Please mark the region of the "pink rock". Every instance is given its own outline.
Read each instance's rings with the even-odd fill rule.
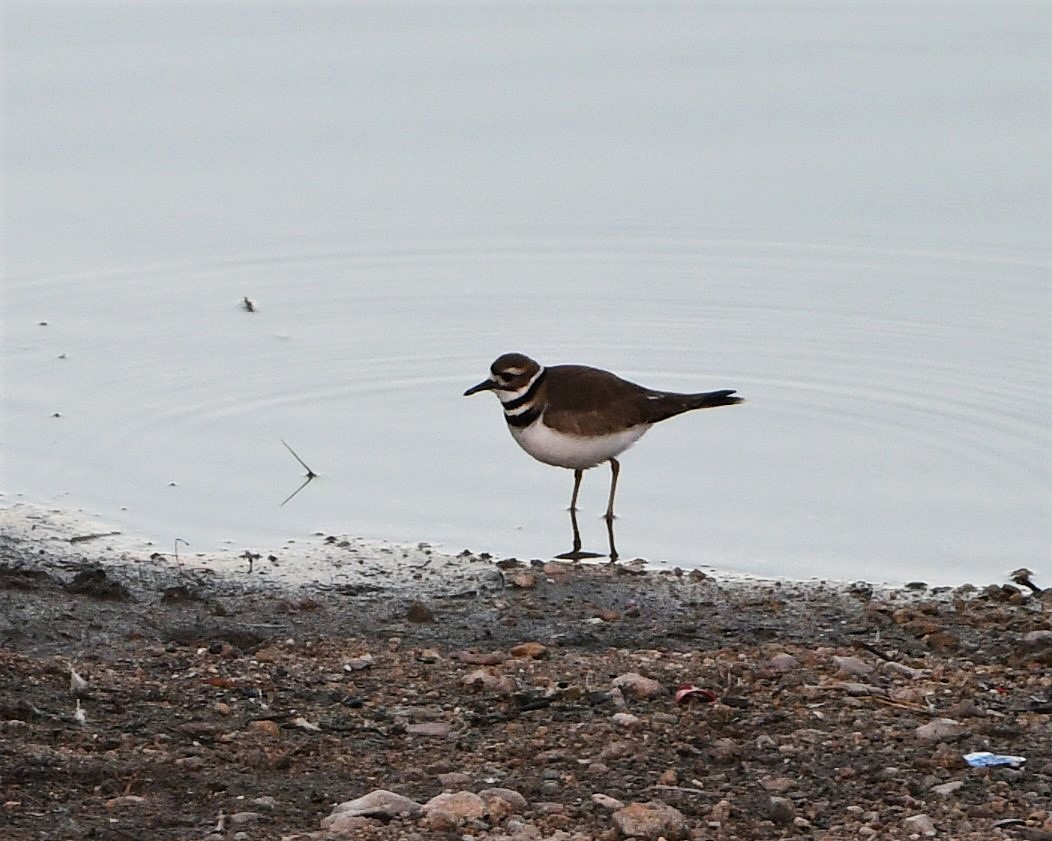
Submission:
[[[485,801],[478,795],[469,791],[458,791],[438,794],[422,806],[423,810],[431,826],[435,828],[443,828],[460,826],[470,821],[482,818],[486,813]]]

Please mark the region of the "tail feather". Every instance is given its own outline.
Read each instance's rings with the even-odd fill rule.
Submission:
[[[736,390],[720,390],[716,391],[696,394],[687,396],[690,402],[689,409],[694,409],[711,408],[721,406],[738,404],[744,402],[743,398],[735,396]]]
[[[744,402],[744,398],[738,397],[735,390],[717,390],[719,391],[691,394],[684,394],[661,392],[655,392],[651,394],[652,406],[650,422],[654,423],[688,411],[738,404]]]

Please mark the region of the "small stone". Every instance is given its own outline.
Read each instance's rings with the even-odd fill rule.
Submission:
[[[275,721],[268,719],[263,719],[259,720],[254,720],[249,722],[246,729],[252,733],[270,738],[277,739],[281,737],[281,731],[280,727]]]
[[[345,814],[352,816],[374,817],[388,819],[399,816],[418,817],[422,812],[422,805],[409,798],[384,789],[377,789],[361,797],[338,804],[333,810],[332,816]],[[323,829],[326,827],[323,819]]]
[[[792,823],[796,816],[796,811],[793,802],[787,798],[781,797],[771,797],[768,804],[768,818],[777,825],[784,826]]]
[[[111,809],[127,806],[141,805],[146,802],[146,798],[141,796],[133,795],[124,795],[112,798],[106,801],[106,808]]]
[[[538,642],[532,641],[518,644],[514,646],[510,649],[510,653],[514,658],[523,659],[541,659],[547,654],[547,647]]]
[[[796,784],[796,780],[792,778],[784,776],[776,777],[767,776],[760,779],[760,785],[769,792],[776,793],[784,793],[793,788]]]
[[[489,652],[461,651],[454,655],[455,659],[460,660],[461,662],[473,665],[498,665],[507,659],[507,655],[502,652],[495,651]]]
[[[536,585],[536,578],[532,573],[520,571],[511,575],[508,580],[512,587],[520,589],[533,589]]]
[[[445,792],[438,794],[422,806],[430,827],[439,831],[452,829],[473,820],[482,818],[486,813],[486,805],[482,798],[473,792],[461,790],[456,792]]]
[[[966,733],[967,729],[953,719],[943,718],[938,718],[919,726],[915,730],[915,734],[918,738],[929,741],[938,741],[954,739]]]
[[[837,668],[852,675],[861,676],[871,673],[874,669],[872,665],[858,658],[850,656],[833,656],[832,661]]]
[[[241,826],[257,822],[261,816],[259,812],[246,811],[234,813],[228,817],[232,825]]]
[[[601,807],[612,811],[616,811],[625,807],[623,802],[613,797],[600,793],[594,793],[591,797],[592,801]]]
[[[1022,646],[1025,650],[1032,651],[1048,648],[1052,648],[1052,630],[1043,629],[1031,631],[1024,634],[1021,639]]]
[[[712,758],[719,762],[730,762],[737,758],[740,754],[740,747],[733,739],[725,737],[714,741],[711,747]]]
[[[932,836],[936,835],[936,830],[932,820],[927,814],[919,814],[904,818],[903,823],[907,832],[919,834],[925,836]]]
[[[913,668],[904,664],[892,661],[887,661],[881,666],[881,670],[885,673],[903,676],[911,680],[916,680],[926,676],[929,672],[924,669]]]
[[[451,726],[445,722],[423,722],[410,724],[406,726],[405,731],[407,734],[442,738],[448,736],[451,730]]]
[[[958,790],[964,785],[963,781],[957,780],[930,787],[932,791],[942,796],[948,796]]]
[[[528,802],[524,796],[515,790],[502,787],[492,787],[481,790],[478,795],[487,801],[494,798],[500,799],[508,803],[516,813],[524,810],[528,807]]]
[[[639,717],[627,712],[618,712],[611,717],[611,721],[618,727],[625,730],[629,730],[637,728],[642,725],[642,721]]]
[[[463,685],[472,688],[483,688],[504,695],[508,695],[514,692],[516,688],[515,681],[509,676],[496,673],[492,669],[480,668],[466,675],[462,680]]]
[[[322,819],[321,824],[323,830],[332,835],[340,835],[351,838],[357,838],[364,831],[373,825],[373,821],[365,817],[344,813],[328,816]]]
[[[773,669],[779,672],[786,672],[797,668],[800,664],[798,659],[791,654],[783,652],[772,656],[768,662]]]
[[[409,622],[416,623],[428,623],[436,621],[434,615],[430,608],[420,602],[414,602],[407,608],[406,617]]]
[[[657,778],[657,784],[664,786],[675,786],[679,784],[678,772],[673,768],[668,768]]]
[[[352,672],[365,670],[371,668],[374,664],[374,659],[372,655],[368,653],[352,659],[345,663],[343,667],[344,671]]]
[[[463,772],[450,772],[438,774],[438,779],[440,783],[444,788],[451,789],[461,789],[471,784],[473,780],[472,776]]]
[[[854,682],[842,681],[836,683],[836,686],[853,696],[864,696],[872,694],[873,687],[868,684]]]
[[[663,694],[665,690],[660,682],[643,676],[637,673],[631,672],[619,676],[613,680],[613,686],[619,689],[625,694],[641,699],[653,698]]]
[[[613,821],[624,836],[646,839],[652,841],[662,838],[672,841],[678,841],[687,837],[687,821],[683,814],[673,807],[660,801],[651,801],[646,803],[635,802],[613,813]]]

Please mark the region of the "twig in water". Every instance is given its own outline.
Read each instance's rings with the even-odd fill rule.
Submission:
[[[279,507],[282,507],[295,496],[314,479],[317,475],[298,455],[291,447],[288,443],[281,439],[283,444],[306,471],[306,479],[295,490],[282,501]]]
[[[249,567],[248,571],[250,574],[253,570],[254,562],[262,556],[258,553],[253,553],[249,550],[245,550],[241,557],[247,560]]]

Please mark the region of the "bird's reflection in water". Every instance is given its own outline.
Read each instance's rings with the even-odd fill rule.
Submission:
[[[557,559],[576,560],[604,557],[602,553],[583,551],[576,507],[570,507],[569,512],[572,529],[572,550],[555,556]],[[611,561],[617,561],[618,555],[615,544],[614,531],[614,517],[604,515],[603,519],[606,524],[609,549],[608,556]]]

